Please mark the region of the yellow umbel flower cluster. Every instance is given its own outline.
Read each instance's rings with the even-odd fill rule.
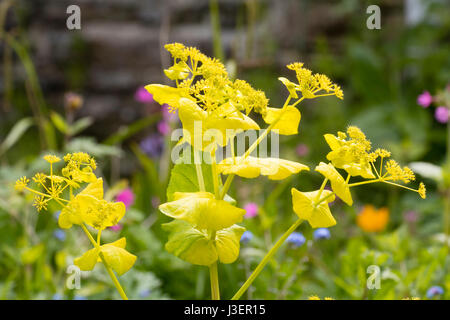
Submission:
[[[110,202],[103,199],[103,180],[95,175],[93,171],[96,167],[96,161],[89,155],[82,152],[67,154],[64,158],[66,164],[62,171],[62,175],[55,175],[53,165],[62,160],[54,155],[47,155],[43,157],[50,165],[50,174],[36,173],[32,179],[39,189],[34,189],[29,186],[30,180],[24,176],[16,181],[15,188],[20,192],[26,190],[35,194],[33,205],[38,211],[47,210],[48,204],[52,199],[62,207],[58,220],[59,227],[66,229],[75,224],[80,225],[89,237],[95,248],[86,252],[82,257],[75,259],[75,263],[82,271],[91,270],[98,261],[103,261],[105,265],[109,266],[120,275],[129,270],[134,264],[136,257],[124,249],[125,245],[125,238],[110,244],[100,245],[100,239],[101,231],[108,227],[115,225],[125,215],[125,205],[121,202]],[[94,240],[85,226],[86,224],[94,228],[98,231],[97,241]],[[76,195],[73,194],[74,190],[80,188],[80,183],[89,183],[86,187]],[[64,197],[66,193],[68,200]]]
[[[333,95],[343,100],[343,93],[340,87],[329,79],[326,75],[320,74],[313,74],[311,70],[303,67],[303,63],[296,62],[286,65],[288,69],[295,71],[297,80],[297,83],[294,83],[285,78],[279,78],[288,89],[292,97],[297,98],[297,92],[301,92],[302,96],[307,99],[311,99],[322,96],[329,96]]]
[[[208,112],[208,114],[214,114],[221,117],[227,117],[231,113],[236,111],[243,112],[247,115],[253,110],[258,113],[264,115],[268,104],[268,100],[262,91],[253,89],[246,81],[238,80],[232,81],[229,77],[225,67],[220,61],[214,58],[210,58],[203,54],[197,49],[193,47],[186,47],[182,44],[178,43],[172,43],[165,46],[172,56],[173,60],[173,65],[164,71],[168,78],[175,81],[179,96],[191,99],[197,103],[199,107]],[[147,90],[154,95],[155,100],[161,104],[167,103],[172,111],[176,110],[180,106],[176,103],[169,103],[168,99],[155,92],[161,90],[161,86],[156,86],[148,85]]]

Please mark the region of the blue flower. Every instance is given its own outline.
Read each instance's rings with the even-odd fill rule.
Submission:
[[[244,244],[248,243],[253,237],[253,236],[252,232],[248,231],[245,231],[242,235],[240,241]]]
[[[52,300],[62,300],[63,298],[61,294],[57,293],[55,293],[52,298]]]
[[[75,295],[74,299],[72,300],[88,300],[86,297],[78,295]]]
[[[144,298],[149,296],[151,292],[151,290],[147,289],[143,289],[145,290],[141,290],[139,293],[139,296],[142,298]]]
[[[313,234],[315,240],[325,239],[329,239],[331,235],[330,236],[330,232],[328,228],[319,228],[315,230]]]
[[[57,221],[59,218],[59,216],[61,212],[59,209],[58,211],[54,212],[54,217]]]
[[[58,239],[58,240],[63,241],[66,239],[66,235],[65,231],[64,231],[60,229],[53,231],[53,236]]]
[[[432,298],[438,295],[440,295],[444,293],[444,291],[442,287],[438,286],[433,286],[429,288],[426,294],[427,298],[431,299]]]
[[[140,147],[142,151],[150,157],[155,158],[160,157],[163,151],[164,144],[164,140],[162,136],[155,134],[151,134],[153,135],[150,135],[140,142]]]
[[[292,246],[292,247],[297,248],[303,245],[306,241],[306,240],[302,233],[298,232],[293,232],[293,233],[289,235],[286,241],[288,241],[286,242]]]

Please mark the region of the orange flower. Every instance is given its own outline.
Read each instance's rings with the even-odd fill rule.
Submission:
[[[384,230],[388,222],[389,218],[389,209],[384,207],[377,210],[374,206],[370,205],[365,205],[357,217],[357,223],[359,227],[363,230],[367,232],[378,232]]]

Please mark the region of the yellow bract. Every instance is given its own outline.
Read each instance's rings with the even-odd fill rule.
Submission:
[[[69,228],[74,224],[82,224],[83,222],[99,230],[102,230],[117,223],[124,215],[126,210],[125,206],[122,202],[112,203],[103,200],[103,180],[99,177],[95,182],[91,183],[82,191],[71,200],[62,210],[58,222],[60,227],[65,229]]]
[[[287,106],[285,110],[281,109],[273,108],[268,107],[266,115],[262,117],[266,123],[271,124],[279,118],[278,122],[275,125],[271,130],[278,130],[278,133],[284,135],[292,135],[298,133],[298,128],[301,117],[300,111],[295,107],[291,106]]]
[[[350,206],[352,206],[353,202],[350,190],[348,185],[344,179],[341,175],[335,168],[332,164],[327,164],[321,161],[318,166],[314,169],[319,172],[329,180],[330,180],[332,189],[336,194],[339,197],[346,203]]]
[[[166,85],[156,84],[151,84],[144,87],[148,92],[152,94],[154,100],[161,104],[161,105],[166,104],[169,106],[169,111],[174,111],[180,107],[180,99],[189,97],[187,89],[177,88],[171,87]]]
[[[319,190],[311,192],[301,192],[294,188],[291,189],[293,204],[293,209],[297,216],[301,219],[307,220],[312,228],[327,228],[335,225],[336,221],[332,215],[329,208],[328,203],[334,201],[335,197],[330,190],[323,190],[320,196],[323,198],[327,197],[323,202],[317,203],[322,199],[318,199]]]
[[[74,264],[78,266],[82,271],[89,271],[93,269],[97,262],[101,262],[100,253],[102,254],[105,260],[112,269],[117,272],[119,276],[127,272],[134,264],[137,258],[136,256],[130,253],[124,249],[126,245],[126,240],[124,237],[114,242],[103,245],[98,248],[94,248],[85,252],[82,256],[75,259]]]
[[[310,170],[307,166],[299,163],[287,160],[272,158],[257,158],[250,156],[245,158],[243,157],[227,158],[221,161],[217,166],[219,173],[228,174],[235,174],[245,178],[255,178],[261,175],[268,176],[269,179],[274,180],[281,180],[286,178],[303,170]]]
[[[187,222],[199,229],[216,230],[227,228],[238,222],[241,222],[246,210],[238,208],[223,200],[216,200],[213,194],[206,192],[187,193],[175,192],[174,195],[174,201],[165,203],[159,206],[159,210],[166,215],[176,219],[179,219]]]

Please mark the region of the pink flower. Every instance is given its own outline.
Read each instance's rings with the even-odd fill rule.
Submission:
[[[119,202],[123,202],[125,205],[127,209],[134,203],[135,196],[133,192],[130,188],[126,188],[116,196],[116,201]]]
[[[429,106],[432,102],[433,101],[433,97],[431,95],[428,91],[424,91],[423,93],[419,95],[417,99],[417,103],[421,106],[425,108],[429,107]]]
[[[152,94],[151,94],[145,89],[146,88],[142,86],[138,88],[135,94],[135,100],[142,103],[152,103],[154,100]]]
[[[118,224],[115,225],[110,227],[111,230],[117,232],[121,230],[122,229],[122,225]]]
[[[244,208],[246,211],[245,218],[251,218],[255,217],[258,213],[258,206],[256,203],[250,202],[245,205]]]
[[[309,149],[307,145],[300,143],[302,144],[298,144],[296,148],[296,152],[299,157],[303,157],[305,156],[309,153]]]
[[[169,134],[170,130],[170,126],[169,125],[166,121],[162,120],[157,124],[157,128],[159,132],[161,135],[165,135]]]
[[[447,123],[449,119],[449,109],[444,106],[440,106],[436,108],[435,113],[435,118],[438,122],[443,123]]]

